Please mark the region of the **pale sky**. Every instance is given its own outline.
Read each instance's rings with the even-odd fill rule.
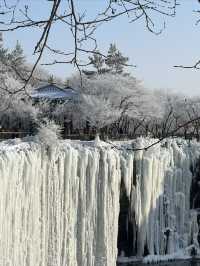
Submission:
[[[129,23],[126,17],[118,19],[103,25],[97,30],[96,36],[100,50],[106,52],[110,43],[115,42],[119,50],[126,56],[130,57],[130,62],[138,67],[130,70],[135,77],[143,81],[143,85],[147,88],[166,89],[175,91],[190,95],[200,95],[200,70],[191,70],[177,69],[172,66],[182,64],[191,65],[200,58],[200,53],[199,49],[200,41],[200,26],[194,26],[198,16],[192,11],[200,9],[200,5],[197,0],[180,0],[181,5],[177,9],[177,16],[174,18],[168,18],[166,22],[166,28],[162,34],[157,36],[149,32],[145,27],[142,21],[134,23]],[[30,63],[35,59],[32,55],[34,45],[39,35],[36,31],[32,31],[21,30],[13,33],[4,33],[4,39],[5,45],[9,47],[13,47],[18,39],[19,40]],[[64,48],[72,45],[68,32],[58,24],[54,29],[50,37],[51,41],[55,48]],[[42,0],[29,0],[31,9],[34,16],[41,16],[49,12],[48,4],[49,8],[53,3]],[[95,13],[95,11],[101,9],[103,0],[75,0],[81,9],[85,9],[90,17]],[[76,71],[72,65],[57,65],[52,67],[47,67],[47,70],[60,77],[66,78]],[[52,61],[53,58],[45,54],[43,60],[46,62]],[[22,0],[22,4],[28,1]]]

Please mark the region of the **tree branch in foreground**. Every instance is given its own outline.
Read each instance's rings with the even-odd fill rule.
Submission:
[[[200,117],[197,117],[193,119],[188,121],[185,123],[179,126],[175,129],[169,132],[168,133],[168,134],[163,137],[159,139],[153,143],[145,147],[141,148],[129,148],[125,150],[137,151],[141,151],[144,150],[146,151],[152,147],[158,144],[167,138],[172,136],[180,130],[180,129],[185,127],[195,122],[200,120]],[[123,149],[118,147],[118,146],[112,144],[114,143],[107,141],[105,142],[112,145],[112,148],[114,148],[118,150],[123,150]]]
[[[33,66],[30,74],[24,83],[24,85],[20,90],[25,90],[35,70],[40,62],[45,51],[49,52],[55,57],[62,56],[62,59],[55,58],[52,62],[47,63],[46,65],[50,65],[59,63],[72,64],[78,69],[80,73],[83,66],[87,66],[89,62],[85,60],[85,55],[91,55],[97,53],[101,54],[103,56],[98,50],[98,44],[95,34],[97,29],[101,26],[122,16],[126,16],[129,22],[132,23],[140,19],[143,19],[145,27],[151,32],[155,34],[160,34],[165,27],[164,17],[174,17],[176,14],[177,0],[170,0],[166,1],[162,0],[156,0],[152,1],[146,0],[108,0],[101,6],[103,7],[100,13],[97,9],[93,19],[89,19],[85,11],[81,11],[78,3],[73,0],[69,0],[65,3],[59,0],[46,1],[52,4],[49,17],[43,17],[36,20],[31,12],[29,2],[28,0],[24,0],[23,4],[24,8],[21,7],[22,2],[21,0],[17,0],[15,4],[11,6],[9,5],[7,0],[3,0],[0,12],[0,32],[17,31],[21,29],[25,29],[29,30],[33,29],[37,29],[42,32],[39,39],[37,40],[33,54],[38,54],[35,64]],[[68,45],[67,51],[63,51],[57,48],[54,48],[50,42],[50,34],[51,28],[57,23],[61,23],[65,29],[69,31],[73,40],[73,45]],[[163,25],[161,26],[155,22],[157,20],[157,16],[162,16],[163,20]],[[26,5],[24,7],[24,1]]]

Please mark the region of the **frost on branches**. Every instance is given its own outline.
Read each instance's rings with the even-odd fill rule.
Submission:
[[[47,121],[42,121],[44,122],[39,125],[38,131],[35,137],[36,142],[37,142],[41,143],[47,147],[51,147],[56,146],[61,138],[61,134],[62,128],[58,125],[51,121],[45,120]]]
[[[106,126],[111,124],[116,121],[120,117],[121,113],[120,109],[116,108],[109,100],[101,96],[98,97],[93,95],[83,95],[81,100],[80,109],[81,112],[84,120],[89,122],[91,126],[96,128],[98,132],[98,130]]]
[[[30,73],[31,67],[26,61],[22,48],[18,42],[13,50],[9,50],[4,48],[1,36],[0,37],[0,102],[0,126],[2,130],[9,131],[31,131],[33,127],[33,125],[37,123],[37,117],[40,109],[34,106],[30,96],[32,90],[40,84],[41,84],[41,81],[47,79],[48,75],[42,69],[37,69],[29,82],[24,89],[24,84],[26,79]]]
[[[153,117],[162,117],[162,109],[155,95],[151,92],[144,89],[140,84],[140,82],[133,77],[126,75],[108,73],[103,74],[95,74],[91,76],[84,75],[74,75],[70,80],[70,85],[80,92],[81,97],[78,106],[80,120],[87,121],[93,127],[100,129],[117,122],[124,117],[128,117],[132,119],[140,119],[144,118],[149,119]]]

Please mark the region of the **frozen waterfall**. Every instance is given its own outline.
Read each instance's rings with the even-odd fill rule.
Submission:
[[[126,198],[127,213],[121,218],[124,224],[121,234],[125,234],[131,246],[131,254],[140,257],[145,254],[154,255],[172,254],[181,250],[187,252],[191,246],[198,248],[198,234],[197,213],[190,209],[191,186],[193,178],[192,170],[199,159],[200,151],[200,145],[196,142],[187,143],[186,141],[170,139],[162,142],[146,151],[131,151],[131,147],[144,147],[156,140],[142,138],[132,142],[117,142],[114,146],[100,142],[63,141],[56,147],[48,149],[34,142],[1,142],[0,148],[0,265],[5,266],[115,266],[120,246],[118,236],[122,197]]]

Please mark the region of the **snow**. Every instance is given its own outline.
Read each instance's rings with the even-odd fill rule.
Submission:
[[[153,263],[157,264],[161,262],[171,261],[180,260],[190,260],[191,258],[191,256],[187,254],[187,252],[184,253],[183,250],[178,251],[180,252],[170,254],[162,255],[149,255],[143,258],[129,257],[121,257],[123,256],[118,257],[117,262],[122,264],[124,263],[136,263],[153,264]],[[136,264],[132,264],[134,265]]]
[[[2,189],[0,197],[0,229],[1,233],[0,246],[1,254],[0,265],[25,266],[37,266],[42,265],[46,266],[65,265],[73,266],[78,265],[103,265],[104,261],[109,265],[114,265],[117,254],[117,224],[113,227],[118,218],[119,210],[119,196],[120,166],[119,157],[114,151],[102,152],[96,149],[75,144],[75,148],[68,142],[61,148],[47,151],[38,145],[23,143],[16,144],[14,148],[7,150],[7,143],[1,143],[0,162],[0,185]],[[112,208],[108,219],[107,212]]]
[[[200,144],[191,141],[190,146],[186,141],[169,139],[166,145],[160,143],[146,151],[131,151],[130,147],[145,147],[156,140],[141,138],[135,141],[121,142],[114,143],[115,149],[112,144],[103,143],[98,137],[95,141],[88,142],[67,140],[61,141],[52,149],[30,140],[13,140],[0,143],[0,251],[0,265],[13,266],[47,266],[115,266],[118,252],[117,247],[118,219],[120,208],[119,200],[120,196],[120,185],[123,178],[131,208],[131,217],[135,216],[137,231],[137,256],[132,258],[118,257],[122,261],[141,259],[144,253],[145,245],[150,253],[143,261],[156,261],[181,257],[188,258],[192,247],[198,250],[197,236],[198,232],[197,213],[190,209],[189,203],[191,178],[190,165],[195,163],[200,154]]]
[[[50,99],[71,99],[71,100],[76,98],[77,100],[78,94],[75,90],[74,90],[71,88],[62,89],[58,87],[55,85],[48,85],[37,89],[32,92],[31,97],[33,98]]]
[[[191,256],[187,255],[180,251],[180,252],[169,254],[162,256],[164,255],[151,255],[147,256],[143,259],[143,263],[156,263],[164,261],[168,261],[181,260],[186,260],[191,259]]]

